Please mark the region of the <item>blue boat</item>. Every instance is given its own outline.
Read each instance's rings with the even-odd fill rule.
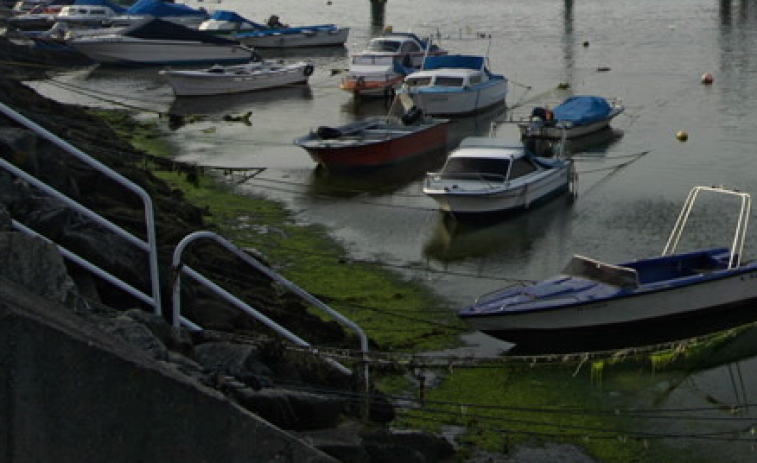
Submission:
[[[547,107],[537,107],[533,109],[529,121],[518,123],[522,136],[526,137],[556,139],[581,137],[598,131],[607,128],[613,119],[624,111],[624,106],[616,101],[610,101],[600,96],[572,96],[551,110]]]
[[[199,26],[200,30],[218,35],[223,35],[255,48],[321,47],[326,46],[344,46],[349,34],[349,28],[342,28],[332,24],[325,24],[295,27],[290,27],[280,23],[275,15],[265,24],[257,23],[243,17],[235,12],[224,10],[218,10]]]

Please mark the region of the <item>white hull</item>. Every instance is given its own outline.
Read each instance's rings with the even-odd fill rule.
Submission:
[[[303,62],[298,64],[286,65],[264,66],[251,72],[245,71],[246,65],[227,67],[224,73],[216,73],[205,70],[199,71],[185,70],[165,70],[160,72],[172,88],[176,96],[195,96],[229,94],[247,92],[302,83],[307,82],[313,66]],[[235,72],[236,68],[240,72]]]
[[[757,285],[753,284],[757,276],[757,268],[749,272],[685,287],[676,287],[674,291],[664,289],[637,294],[629,297],[579,304],[570,296],[574,305],[538,311],[508,312],[499,317],[495,315],[465,318],[475,329],[485,332],[528,332],[562,332],[600,329],[604,327],[620,327],[676,317],[695,316],[701,312],[721,307],[736,306],[757,298]],[[551,299],[550,303],[556,305],[557,299]]]
[[[408,92],[411,96],[415,105],[422,109],[426,114],[435,115],[455,115],[475,113],[499,104],[504,106],[508,88],[507,81],[504,80],[493,84],[465,89],[455,89],[435,91],[428,88],[420,88],[412,89]]]
[[[513,181],[498,186],[493,182],[488,182],[481,180],[461,180],[457,181],[443,180],[436,182],[428,182],[422,191],[437,202],[441,210],[455,214],[477,214],[507,212],[526,209],[555,195],[568,190],[571,179],[571,170],[569,166],[560,169],[545,171],[536,178],[530,178],[528,183]]]
[[[85,37],[72,40],[70,45],[93,60],[105,64],[159,64],[241,62],[252,58],[252,50],[237,45],[206,43],[190,41],[164,40],[147,40],[132,38],[125,36],[113,36],[111,37]]]
[[[312,47],[335,46],[343,45],[347,40],[349,33],[349,28],[341,28],[335,31],[314,31],[300,33],[284,34],[259,35],[248,37],[239,36],[233,38],[241,43],[256,48],[278,48],[301,47]]]

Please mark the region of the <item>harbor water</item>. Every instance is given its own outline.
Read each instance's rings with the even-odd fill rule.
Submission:
[[[235,11],[261,23],[274,13],[291,25],[334,23],[352,28],[346,48],[260,52],[270,59],[310,59],[316,67],[308,85],[240,95],[176,99],[155,68],[120,70],[101,68],[64,72],[47,81],[28,82],[38,92],[61,101],[108,107],[123,104],[142,110],[147,118],[167,113],[190,115],[192,121],[171,129],[169,137],[181,147],[180,160],[216,167],[263,167],[266,171],[240,186],[249,192],[283,202],[301,222],[325,225],[355,258],[387,265],[425,283],[449,301],[449,310],[457,310],[480,294],[516,282],[542,279],[560,271],[574,253],[614,263],[660,254],[688,192],[695,185],[721,185],[757,194],[757,131],[751,118],[757,111],[757,2],[746,0],[481,0],[473,3],[454,0],[388,0],[385,4],[362,0],[283,0],[260,2],[225,0],[218,2],[189,2],[191,6]],[[525,118],[535,105],[554,105],[575,93],[621,100],[627,110],[613,121],[613,130],[572,146],[579,179],[576,201],[563,198],[515,217],[471,224],[445,218],[421,191],[424,174],[441,166],[444,156],[367,175],[338,175],[321,170],[292,140],[319,126],[339,124],[388,111],[384,100],[356,100],[338,88],[349,64],[349,55],[364,48],[369,39],[386,27],[434,37],[435,42],[452,53],[488,54],[490,69],[511,79],[506,109],[453,120],[450,150],[466,135],[489,135],[492,121]],[[757,362],[751,357],[699,373],[690,380],[724,403],[747,402],[757,397]],[[687,246],[730,245],[734,221],[719,208],[711,207],[707,218],[693,227]],[[706,393],[682,386],[659,400],[666,406],[699,404]],[[468,337],[473,352],[492,354],[508,346],[479,334]],[[497,136],[517,136],[513,123],[497,125]],[[757,255],[753,234],[747,234],[745,258]],[[742,379],[736,391],[726,372],[738,368]],[[746,461],[752,452],[744,445],[731,461]],[[229,119],[250,112],[250,125]],[[714,76],[711,85],[702,82],[704,73]]]

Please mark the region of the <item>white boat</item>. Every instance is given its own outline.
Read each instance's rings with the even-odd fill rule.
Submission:
[[[333,24],[325,24],[291,27],[278,23],[278,17],[274,16],[265,24],[257,23],[245,18],[234,12],[223,10],[216,10],[209,18],[199,25],[199,29],[214,34],[228,37],[255,48],[289,48],[343,46],[349,35],[349,28],[339,27]]]
[[[175,96],[194,96],[232,94],[306,83],[313,72],[314,68],[311,63],[303,61],[292,63],[283,63],[276,61],[269,61],[256,58],[256,60],[244,64],[224,66],[220,65],[214,65],[210,68],[199,70],[182,70],[166,69],[159,72],[172,88]]]
[[[416,105],[429,115],[458,115],[475,113],[497,105],[504,106],[508,88],[508,79],[501,74],[492,74],[487,65],[487,60],[484,56],[464,55],[433,56],[426,59],[422,69],[407,76],[398,92],[410,95]]]
[[[376,96],[383,97],[390,96],[402,83],[407,75],[421,68],[426,56],[437,56],[446,55],[447,51],[430,42],[430,39],[422,39],[413,33],[389,32],[371,39],[366,49],[352,56],[348,75],[341,81],[340,88],[356,96]]]
[[[697,186],[691,190],[674,226],[661,256],[632,261],[615,265],[576,255],[561,274],[539,282],[507,288],[479,297],[474,304],[459,312],[459,316],[479,331],[513,343],[524,352],[564,352],[580,350],[618,349],[673,341],[737,326],[739,320],[753,321],[757,295],[757,261],[742,261],[744,242],[751,210],[751,198],[749,194],[720,187]],[[731,199],[738,202],[736,227],[729,247],[715,247],[680,253],[676,251],[696,201],[703,192],[724,200]],[[723,208],[712,202],[698,211],[714,211],[716,223],[723,222]]]
[[[114,65],[160,65],[206,63],[242,63],[253,59],[253,50],[234,41],[211,35],[160,19],[148,19],[143,22],[109,33],[91,36],[75,37],[68,41],[69,45],[96,62]]]
[[[579,138],[599,131],[608,128],[613,119],[624,111],[624,107],[620,102],[597,96],[581,96],[570,97],[550,111],[549,107],[537,107],[532,110],[530,120],[518,123],[522,136],[533,138],[560,139],[564,136],[568,139]]]
[[[440,172],[427,173],[422,192],[436,201],[442,211],[459,216],[465,216],[512,212],[528,209],[571,190],[576,179],[572,161],[561,157],[547,158],[535,156],[519,141],[513,142],[505,139],[488,137],[468,137],[463,140],[457,149],[451,152]]]

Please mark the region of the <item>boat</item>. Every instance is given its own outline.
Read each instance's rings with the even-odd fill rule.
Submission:
[[[472,217],[521,211],[534,207],[571,190],[577,180],[572,161],[559,156],[549,158],[536,156],[520,140],[512,141],[506,138],[484,137],[468,137],[462,140],[458,148],[451,152],[440,171],[426,174],[422,192],[437,202],[442,211],[458,216]]]
[[[235,41],[218,37],[157,18],[148,19],[125,28],[90,36],[78,36],[66,41],[69,45],[97,63],[115,65],[155,65],[217,63],[241,63],[249,61],[253,58],[253,50]]]
[[[280,48],[343,46],[348,38],[349,34],[349,28],[339,27],[333,24],[325,24],[291,27],[280,23],[275,15],[268,20],[268,24],[261,24],[245,18],[233,11],[221,10],[216,10],[209,18],[199,25],[199,29],[207,32],[237,40],[246,45],[256,48]]]
[[[690,191],[661,255],[619,264],[611,264],[575,254],[561,274],[535,283],[510,287],[480,296],[472,305],[460,311],[459,316],[477,330],[497,338],[513,343],[525,352],[569,352],[578,350],[621,349],[675,340],[717,331],[720,326],[746,316],[754,322],[757,302],[757,261],[744,261],[742,257],[746,232],[751,209],[751,198],[749,194],[720,187],[697,186]],[[739,204],[735,230],[730,247],[713,247],[682,252],[677,249],[697,200],[703,193],[710,196],[709,208],[700,208],[700,212],[713,210],[713,196]],[[717,223],[722,223],[723,215],[717,215]]]
[[[624,111],[624,107],[620,102],[597,96],[587,95],[578,95],[567,99],[551,110],[547,107],[537,107],[533,109],[530,120],[518,123],[523,137],[536,138],[559,139],[566,135],[567,139],[579,138],[599,131],[608,128],[613,119]]]
[[[314,67],[310,62],[302,61],[290,63],[263,59],[257,56],[253,60],[247,63],[227,66],[216,64],[206,69],[190,70],[164,69],[158,73],[168,82],[176,96],[193,96],[216,95],[239,93],[306,83],[313,72]]]
[[[428,39],[422,39],[415,34],[402,32],[387,32],[382,35],[371,39],[366,49],[352,56],[348,74],[341,82],[340,88],[356,96],[374,96],[385,97],[393,94],[401,85],[407,75],[421,68],[426,56],[437,56],[446,55],[447,51],[434,44]]]
[[[387,116],[376,116],[334,127],[328,126],[321,126],[302,137],[295,139],[294,143],[305,150],[318,165],[330,170],[347,170],[372,169],[397,165],[446,148],[450,120],[428,117],[416,108],[409,110],[398,117],[394,113],[401,112],[402,104],[395,100]]]
[[[461,115],[475,113],[497,105],[504,106],[508,88],[508,80],[504,75],[493,73],[488,69],[486,56],[466,55],[429,56],[425,61],[422,69],[407,76],[397,93],[406,93],[412,97],[414,104],[430,115]]]

